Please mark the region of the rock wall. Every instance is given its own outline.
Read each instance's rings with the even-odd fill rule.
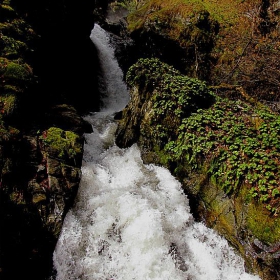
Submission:
[[[82,115],[99,108],[99,94],[97,88],[97,80],[99,64],[95,48],[89,37],[94,24],[94,1],[85,1],[81,4],[74,1],[29,1],[5,0],[0,2],[0,119],[0,222],[1,226],[0,247],[0,279],[46,279],[52,275],[52,254],[66,213],[73,202],[80,182],[84,134],[92,132],[91,126],[82,119]]]

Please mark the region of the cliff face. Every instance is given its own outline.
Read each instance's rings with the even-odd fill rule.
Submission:
[[[89,37],[94,24],[94,1],[85,1],[82,6],[74,1],[42,1],[0,1],[0,159],[0,199],[1,236],[0,261],[0,279],[44,279],[52,273],[52,253],[61,229],[64,216],[74,200],[79,183],[83,151],[83,133],[92,131],[91,126],[84,121],[81,116],[90,110],[96,110],[99,106],[99,97],[97,87],[98,60],[94,46]]]

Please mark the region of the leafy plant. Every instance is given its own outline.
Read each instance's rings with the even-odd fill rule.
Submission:
[[[280,116],[264,110],[258,111],[258,116],[263,120],[257,130],[251,117],[252,108],[245,103],[238,101],[233,101],[217,98],[217,102],[209,109],[203,110],[199,110],[187,118],[183,120],[180,128],[178,138],[171,147],[168,143],[164,149],[176,160],[190,164],[196,163],[194,168],[202,164],[207,159],[210,163],[208,173],[224,190],[228,195],[238,191],[240,184],[246,184],[250,190],[250,194],[252,198],[256,198],[265,204],[266,208],[275,213],[280,205],[279,187],[280,169],[279,163],[280,153],[280,138],[279,134],[280,124]],[[174,144],[180,148],[174,149]]]

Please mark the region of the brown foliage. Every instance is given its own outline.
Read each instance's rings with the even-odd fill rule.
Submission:
[[[260,1],[245,1],[240,7],[239,21],[234,25],[223,29],[217,42],[215,50],[213,54],[216,60],[210,81],[214,84],[219,84],[223,82],[243,86],[249,94],[260,100],[264,100],[275,101],[279,100],[280,93],[279,89],[280,83],[280,67],[279,58],[280,52],[279,25],[277,22],[279,18],[272,10],[272,5],[269,6],[266,0]]]

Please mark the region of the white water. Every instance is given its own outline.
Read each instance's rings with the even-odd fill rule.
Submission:
[[[75,205],[66,216],[61,234],[53,256],[54,267],[57,272],[56,280],[80,279],[85,280],[202,280],[255,280],[260,278],[245,273],[243,260],[235,254],[224,239],[219,236],[212,230],[207,228],[201,223],[195,223],[190,212],[187,198],[182,192],[180,184],[166,169],[153,165],[144,165],[141,159],[137,144],[127,149],[119,149],[114,142],[114,133],[117,126],[113,119],[113,113],[124,108],[128,101],[128,92],[122,80],[122,73],[114,57],[114,50],[110,47],[108,34],[96,24],[91,34],[91,39],[98,49],[102,58],[107,91],[106,106],[99,112],[85,117],[94,127],[94,133],[86,135],[86,140],[82,172],[82,178]]]

